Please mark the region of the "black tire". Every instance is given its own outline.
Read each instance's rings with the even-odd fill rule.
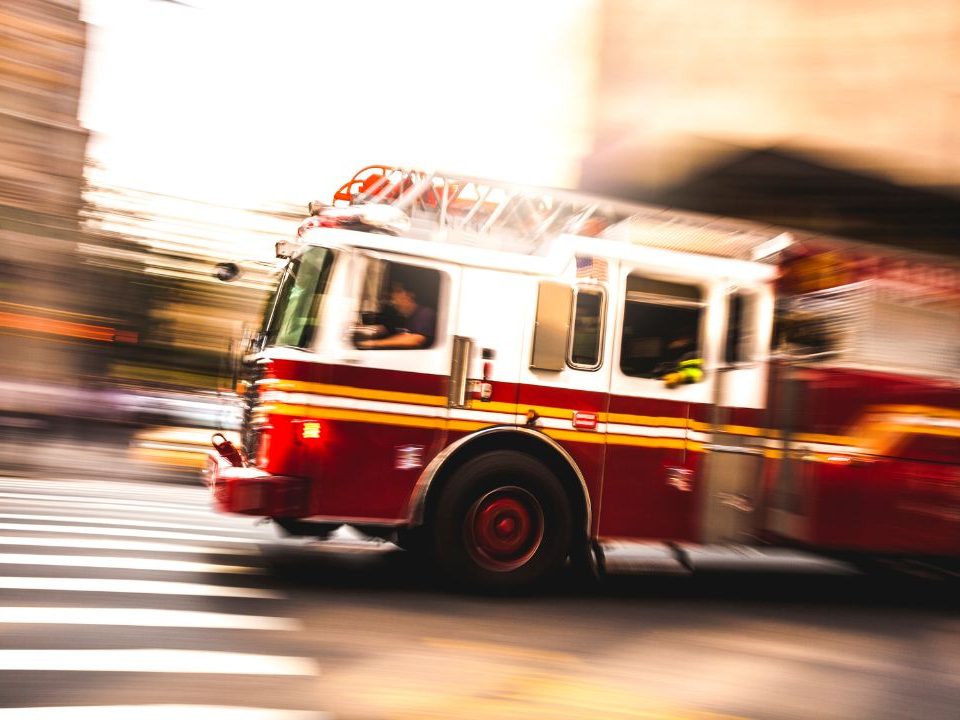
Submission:
[[[479,456],[465,463],[453,476],[440,497],[433,519],[433,541],[434,556],[441,571],[455,583],[472,590],[507,591],[527,588],[555,573],[562,567],[571,547],[571,514],[568,500],[559,482],[545,465],[529,455],[513,451],[496,451]]]

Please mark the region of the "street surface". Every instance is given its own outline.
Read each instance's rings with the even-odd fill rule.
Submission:
[[[955,589],[941,582],[866,578],[855,574],[814,572],[805,567],[715,568],[694,576],[615,577],[594,585],[570,578],[538,594],[517,598],[475,597],[447,591],[410,557],[387,543],[365,543],[344,532],[325,545],[278,538],[274,527],[211,512],[204,489],[182,483],[36,477],[0,477],[0,708],[1,719],[156,718],[242,719],[585,718],[955,718],[960,716],[960,632]]]

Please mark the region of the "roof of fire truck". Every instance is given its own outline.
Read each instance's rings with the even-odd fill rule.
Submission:
[[[376,164],[360,170],[334,194],[333,203],[311,202],[310,215],[300,226],[298,237],[317,226],[379,232],[395,236],[392,240],[410,244],[409,251],[451,258],[467,258],[476,265],[532,267],[555,251],[558,239],[576,252],[611,257],[645,255],[664,257],[677,253],[698,255],[704,273],[721,267],[768,279],[777,273],[768,265],[781,262],[787,254],[799,258],[813,251],[842,248],[935,266],[960,278],[960,265],[951,259],[905,250],[884,248],[836,238],[812,235],[778,226],[616,200],[568,191],[511,184],[487,179]],[[367,245],[402,249],[396,245],[369,235]],[[477,261],[484,256],[498,260]]]

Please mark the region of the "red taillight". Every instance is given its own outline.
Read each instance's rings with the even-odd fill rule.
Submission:
[[[266,467],[268,461],[271,442],[271,432],[266,428],[262,428],[259,433],[259,438],[256,461],[256,465],[261,468]]]

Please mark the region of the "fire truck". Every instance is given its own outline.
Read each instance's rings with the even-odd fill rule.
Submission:
[[[570,564],[612,573],[646,569],[652,561],[688,568],[697,548],[796,548],[834,557],[924,559],[953,564],[960,550],[960,265],[944,258],[889,250],[752,223],[557,191],[403,168],[366,167],[336,192],[332,204],[313,202],[296,238],[276,246],[286,264],[260,331],[250,344],[240,388],[247,406],[240,448],[216,435],[205,476],[219,510],[269,518],[289,534],[323,538],[343,524],[425,554],[454,582],[471,587],[505,589],[529,586]]]

